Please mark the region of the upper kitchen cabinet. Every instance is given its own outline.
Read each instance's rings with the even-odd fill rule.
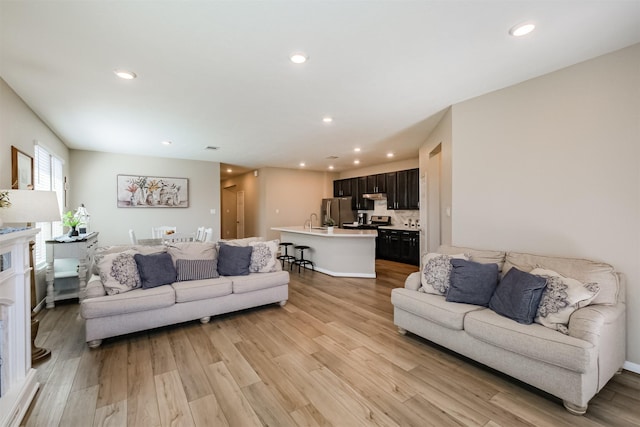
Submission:
[[[362,195],[368,193],[367,184],[368,176],[362,176],[364,177],[353,178],[355,181],[355,186],[352,181],[352,192],[354,207],[355,210],[373,210],[374,206],[374,201],[372,200],[363,198]]]
[[[386,193],[386,174],[378,174],[366,176],[366,188],[364,193]]]
[[[415,169],[405,170],[386,174],[386,180],[387,208],[395,210],[419,210],[419,169]]]
[[[354,180],[350,178],[348,179],[334,180],[333,184],[334,186],[334,197],[352,196],[352,180]]]

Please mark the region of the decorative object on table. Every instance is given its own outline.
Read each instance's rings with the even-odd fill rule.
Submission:
[[[90,229],[90,215],[83,202],[78,208],[75,215],[80,221],[77,227],[80,234],[85,234],[89,233]]]
[[[4,199],[11,203],[2,210],[2,217],[5,222],[10,223],[26,223],[28,229],[33,223],[38,222],[60,221],[60,211],[56,193],[52,191],[18,190],[0,190],[0,193],[5,194]],[[29,244],[29,252],[31,272],[31,282],[30,286],[31,302],[31,344],[32,364],[47,359],[50,355],[50,351],[46,349],[40,348],[35,346],[35,339],[37,335],[39,327],[39,321],[35,318],[36,294],[35,271],[33,259],[33,248],[36,242],[32,241]]]
[[[70,228],[68,234],[69,237],[72,237],[80,235],[77,229],[78,224],[80,224],[81,220],[76,214],[71,211],[67,211],[62,217],[63,225]]]
[[[7,208],[11,206],[11,204],[8,190],[6,191],[0,191],[0,208]],[[3,223],[2,217],[0,214],[0,228],[2,227]]]
[[[185,208],[189,206],[188,197],[188,178],[182,178],[160,177],[127,175],[117,175],[117,206],[122,208],[143,207],[176,208],[175,207]]]
[[[14,146],[11,147],[12,165],[12,176],[11,180],[12,184],[12,189],[26,190],[32,188],[33,188],[34,178],[33,158],[20,150]]]

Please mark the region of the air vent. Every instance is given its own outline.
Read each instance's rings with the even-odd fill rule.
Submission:
[[[334,160],[340,158],[337,156],[331,155],[333,156],[329,156],[325,158],[329,160]]]
[[[219,149],[221,147],[211,146],[207,146],[206,145],[205,150],[212,150],[214,151]]]

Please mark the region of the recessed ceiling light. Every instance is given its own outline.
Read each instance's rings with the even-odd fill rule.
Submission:
[[[354,147],[354,152],[360,152],[361,150],[361,148],[357,147],[355,149]]]
[[[333,165],[329,165],[328,168],[329,170],[333,170],[334,168],[334,166]]]
[[[304,53],[300,52],[295,52],[297,53],[293,53],[290,57],[290,59],[293,63],[300,64],[304,63],[308,60],[308,56]]]
[[[356,159],[356,161],[355,159],[353,163],[357,165],[358,163],[359,165],[360,161]]]
[[[305,167],[305,163],[304,162],[300,162],[299,166],[301,167]]]
[[[161,144],[168,146],[172,144],[172,141],[166,140],[162,141],[161,140]]]
[[[528,34],[532,32],[535,28],[535,24],[528,22],[527,23],[523,23],[516,25],[509,30],[509,34],[515,37],[520,37]]]
[[[133,72],[124,70],[114,70],[114,72],[118,77],[123,79],[130,80],[134,79],[138,76]]]
[[[233,172],[232,169],[228,168],[226,171],[228,172],[226,173],[232,173]]]
[[[390,152],[385,155],[389,158],[390,158],[394,157],[394,153]]]
[[[327,117],[323,117],[322,121],[325,123],[331,123],[333,121],[332,117],[326,116]]]

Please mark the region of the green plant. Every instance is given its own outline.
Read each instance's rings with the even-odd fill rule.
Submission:
[[[335,226],[335,222],[331,217],[327,217],[325,221],[325,225],[328,226]]]
[[[71,211],[67,211],[62,217],[62,219],[63,225],[69,227],[74,228],[78,225],[80,224],[81,220],[79,217],[75,216],[75,214]]]

